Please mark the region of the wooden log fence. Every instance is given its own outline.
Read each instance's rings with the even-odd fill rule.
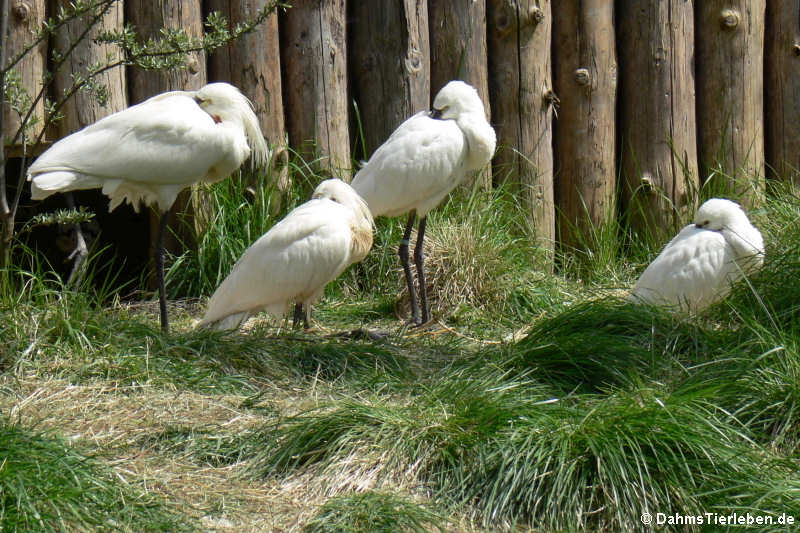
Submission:
[[[226,80],[238,86],[253,100],[266,137],[285,164],[287,147],[312,165],[313,170],[350,180],[354,158],[367,158],[403,119],[428,106],[439,88],[450,79],[464,79],[478,89],[499,138],[491,175],[495,184],[508,183],[520,196],[542,248],[592,246],[591,234],[604,223],[622,215],[632,231],[672,231],[685,221],[707,179],[715,191],[752,206],[763,198],[766,179],[800,181],[800,0],[590,0],[578,1],[524,0],[293,0],[292,7],[267,20],[256,32],[213,54],[193,56],[186,70],[170,73],[143,72],[136,69],[108,71],[101,81],[109,88],[109,104],[102,109],[92,99],[79,96],[64,108],[65,121],[48,135],[50,142],[103,116],[165,90],[197,88],[208,81]],[[220,10],[234,24],[255,13],[266,0],[123,0],[102,23],[111,28],[130,21],[146,37],[163,26],[180,27],[195,35],[202,31],[202,16]],[[7,57],[22,49],[58,0],[12,0]],[[16,68],[23,86],[34,95],[43,83],[48,47],[57,49],[75,28],[67,26],[50,41],[31,51]],[[110,51],[88,40],[75,50],[71,65],[55,78],[54,92],[68,84],[70,75]],[[4,104],[6,153],[19,154],[20,146],[9,145],[20,119]],[[43,117],[41,103],[33,115]]]

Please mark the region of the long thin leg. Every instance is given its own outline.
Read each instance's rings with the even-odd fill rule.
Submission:
[[[158,285],[161,327],[165,334],[169,332],[169,321],[167,311],[167,307],[164,270],[164,254],[163,243],[167,225],[169,211],[165,211],[161,215],[156,241],[155,255],[154,258]]]
[[[74,225],[73,230],[75,234],[76,242],[76,247],[68,257],[68,261],[74,259],[73,266],[67,281],[67,286],[77,286],[82,279],[85,272],[85,262],[88,256],[88,248],[86,244],[80,223]],[[65,196],[68,208],[74,210],[76,206],[72,192],[66,192]]]
[[[403,238],[399,247],[398,252],[403,268],[408,289],[411,309],[411,322],[415,324],[420,324],[420,316],[414,284],[409,259],[409,246],[411,234],[416,217],[416,210],[412,210],[409,215]]]
[[[418,227],[417,236],[414,253],[414,258],[417,271],[417,278],[419,286],[421,305],[421,311],[422,315],[419,324],[426,324],[430,319],[427,295],[427,289],[424,268],[424,253],[423,246],[427,217],[421,217]]]
[[[300,302],[296,302],[294,310],[293,319],[293,328],[297,328],[300,322],[304,317],[303,308],[303,304]]]

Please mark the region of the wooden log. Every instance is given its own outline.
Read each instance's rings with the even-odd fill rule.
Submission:
[[[766,10],[765,51],[765,121],[766,159],[769,176],[786,180],[800,187],[800,67],[800,0],[775,0],[767,3]]]
[[[346,0],[298,0],[292,2],[292,7],[278,17],[281,30],[281,61],[284,66],[285,80],[284,90],[287,127],[290,145],[307,163],[312,163],[315,170],[349,180],[351,163],[348,113],[347,74]]]
[[[83,90],[79,91],[66,101],[62,110],[64,118],[58,125],[58,137],[63,137],[88,125],[106,116],[127,108],[127,85],[124,67],[119,66],[97,76],[93,79],[105,87],[107,98],[104,106],[93,94]],[[72,87],[74,80],[73,75],[85,75],[91,66],[97,63],[105,64],[118,60],[116,48],[108,45],[98,44],[93,41],[102,30],[120,29],[123,25],[123,7],[124,3],[121,1],[112,5],[99,22],[77,46],[68,57],[65,64],[55,75],[54,84],[57,96]],[[93,13],[72,21],[58,30],[52,43],[56,50],[64,53],[81,34],[92,17]],[[55,8],[62,2],[58,1],[51,1],[51,8]]]
[[[202,35],[202,5],[200,0],[181,1],[177,0],[126,0],[125,7],[126,20],[135,26],[140,38],[157,37],[161,28],[182,28],[191,36],[197,37]],[[189,56],[185,70],[149,71],[137,68],[128,68],[129,96],[131,104],[140,102],[156,94],[171,90],[196,90],[207,83],[205,52],[194,52]],[[171,210],[168,222],[169,231],[165,234],[164,245],[166,250],[174,254],[180,253],[183,249],[180,242],[192,247],[190,226],[192,219],[191,192],[187,190],[180,193]],[[151,242],[155,242],[155,236],[158,230],[158,214],[153,212],[150,218]]]
[[[554,87],[560,100],[555,127],[555,152],[557,167],[557,207],[561,215],[558,229],[561,242],[567,246],[583,248],[593,246],[591,231],[598,228],[613,214],[616,176],[615,151],[616,54],[613,21],[613,0],[585,0],[581,2],[553,2]]]
[[[10,60],[23,50],[25,46],[33,42],[34,37],[45,17],[46,0],[13,0],[9,2],[10,14],[8,25],[8,48],[5,59]],[[27,53],[13,69],[19,76],[21,84],[32,102],[42,88],[46,58],[46,40]],[[24,118],[9,105],[3,104],[4,122],[4,143],[10,145]],[[36,124],[25,132],[25,139],[27,143],[31,142],[41,133],[45,116],[44,99],[40,99],[34,108],[29,124],[36,120]],[[22,154],[22,140],[21,135],[13,146],[9,146],[9,156],[13,157]],[[11,80],[6,73],[6,84]],[[10,93],[7,89],[6,98],[10,98]]]
[[[490,64],[490,83],[492,98],[493,120],[498,137],[499,148],[494,160],[494,181],[510,183],[525,201],[539,245],[545,249],[552,250],[555,242],[555,227],[553,149],[552,143],[554,99],[552,80],[551,50],[552,28],[551,4],[549,0],[489,0],[488,9]]]
[[[368,2],[352,2],[350,17],[353,29],[350,56],[354,98],[358,105],[364,144],[364,154],[359,154],[366,158],[387,139],[394,129],[410,116],[430,107],[430,52],[428,22],[427,0],[375,0]]]
[[[283,195],[289,190],[286,131],[282,91],[278,15],[276,11],[271,15],[251,33],[243,36],[236,41],[216,50],[209,55],[209,81],[226,81],[236,86],[252,101],[263,133],[271,149],[270,176],[276,187],[275,193],[272,198],[271,208],[278,212]],[[230,2],[226,0],[207,0],[206,8],[209,12],[216,11],[222,13],[232,26],[253,18],[267,4],[267,0],[247,0],[239,2]]]
[[[711,194],[732,197],[747,206],[757,204],[764,190],[764,131],[763,76],[765,0],[706,0],[695,3],[696,29],[696,49],[697,111],[700,165],[704,175],[714,182],[710,186]]]
[[[626,16],[618,18],[619,106],[623,196],[630,226],[634,231],[649,235],[661,241],[672,234],[686,222],[688,208],[694,205],[699,187],[695,109],[695,89],[692,59],[694,48],[694,16],[692,3],[684,0],[620,0],[617,6]]]
[[[428,0],[431,59],[431,99],[448,82],[455,79],[463,80],[476,88],[486,109],[487,118],[491,119],[491,114],[488,81],[486,3],[469,0]],[[491,164],[478,177],[484,189],[490,189],[492,183]],[[463,186],[472,187],[469,182]]]

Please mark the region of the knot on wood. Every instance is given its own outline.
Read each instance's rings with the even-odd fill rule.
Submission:
[[[411,74],[415,74],[419,73],[422,69],[422,55],[420,51],[416,48],[412,48],[409,52],[408,56],[405,60],[405,66],[407,71]]]
[[[796,57],[800,57],[800,43],[795,43],[792,48],[793,50],[793,52]]]
[[[536,25],[540,24],[544,20],[545,16],[544,12],[539,7],[534,5],[529,8],[528,13],[528,20],[529,24]]]
[[[733,9],[723,9],[720,14],[720,21],[723,28],[724,29],[732,30],[739,26],[741,19],[741,15],[737,10]]]
[[[591,76],[589,70],[586,68],[577,68],[574,73],[575,81],[581,86],[586,86],[590,84],[591,80]]]
[[[503,36],[511,31],[513,26],[511,17],[509,15],[505,10],[501,10],[496,14],[495,19],[495,27],[499,35]]]
[[[552,89],[547,89],[544,94],[544,100],[546,106],[554,106],[560,103],[560,100],[556,94]]]
[[[14,15],[18,21],[22,22],[27,21],[30,15],[31,9],[29,5],[24,2],[19,2],[13,6],[12,10]]]
[[[641,189],[646,193],[651,193],[654,189],[654,185],[652,175],[648,172],[642,173],[641,182]]]
[[[188,71],[192,74],[197,74],[200,70],[200,64],[196,56],[192,55],[192,56],[188,58],[186,64]]]

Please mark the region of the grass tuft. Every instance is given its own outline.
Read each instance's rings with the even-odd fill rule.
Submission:
[[[158,498],[124,482],[97,461],[81,454],[57,438],[26,430],[16,425],[5,422],[0,427],[0,455],[3,459],[0,471],[0,530],[22,532],[92,531],[126,532],[149,531],[195,531],[193,520],[177,514]]]

